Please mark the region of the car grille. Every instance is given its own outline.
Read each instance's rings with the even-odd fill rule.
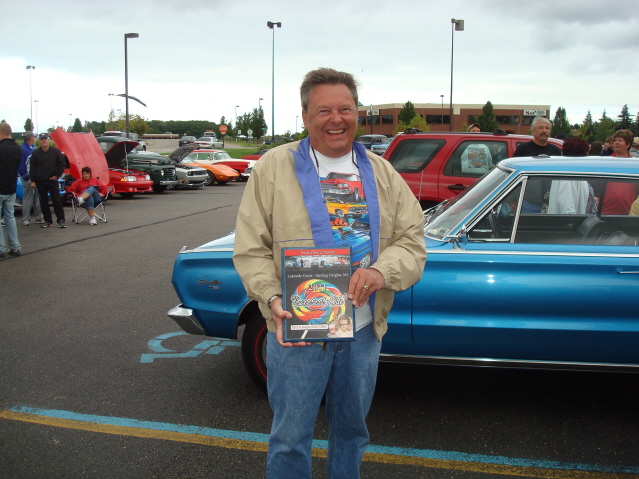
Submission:
[[[175,180],[176,178],[175,169],[173,168],[163,168],[164,176],[163,178],[166,180]]]

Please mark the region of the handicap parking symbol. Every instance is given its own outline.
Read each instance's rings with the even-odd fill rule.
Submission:
[[[162,342],[167,339],[177,336],[189,334],[183,331],[160,335],[148,341],[148,347],[154,353],[146,353],[141,355],[140,363],[150,363],[159,358],[191,358],[196,357],[203,353],[206,354],[218,354],[228,347],[233,346],[237,347],[241,344],[239,341],[216,338],[207,339],[194,346],[191,350],[182,353],[163,347]]]

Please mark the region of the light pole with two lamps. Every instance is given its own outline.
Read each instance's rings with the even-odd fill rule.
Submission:
[[[128,55],[127,42],[129,38],[139,38],[139,33],[124,33],[125,55],[125,103],[126,107],[125,114],[125,124],[126,138],[129,138],[129,106],[128,83]]]
[[[275,22],[267,21],[267,27],[273,30],[272,54],[272,124],[271,128],[272,132],[272,136],[271,141],[274,142],[275,131],[274,128],[274,37],[275,27],[281,28],[281,22]]]
[[[36,125],[35,132],[36,134],[39,130],[38,125],[38,110],[37,105],[38,107],[39,100],[35,99],[37,100],[33,100],[33,103],[35,103],[36,111],[36,116],[35,114],[36,121]]]
[[[451,35],[451,78],[450,101],[450,118],[449,122],[450,126],[449,131],[453,131],[453,63],[454,41],[454,31],[464,31],[464,20],[460,19],[456,19],[452,18],[451,21],[452,26]]]
[[[25,69],[29,70],[30,82],[30,120],[33,126],[33,108],[32,89],[32,79],[31,74],[32,72],[36,67],[32,65],[27,65]]]

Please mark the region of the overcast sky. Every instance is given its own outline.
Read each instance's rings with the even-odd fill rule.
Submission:
[[[625,103],[634,117],[639,107],[639,6],[637,0],[598,1],[555,0],[499,1],[478,0],[366,1],[235,0],[33,1],[0,0],[0,84],[2,88],[0,116],[20,132],[30,114],[31,99],[38,100],[32,116],[40,132],[53,125],[67,127],[72,119],[106,121],[111,107],[125,111],[124,99],[107,95],[124,93],[124,33],[135,32],[141,37],[128,41],[129,94],[140,98],[148,107],[129,101],[129,111],[156,120],[233,120],[238,115],[251,110],[261,101],[270,131],[272,111],[271,69],[273,33],[265,22],[283,22],[275,32],[275,132],[296,131],[302,129],[298,88],[306,71],[323,66],[353,72],[360,83],[360,100],[364,105],[387,103],[441,103],[448,103],[450,92],[451,18],[465,19],[465,31],[454,33],[454,103],[532,104],[551,105],[551,118],[559,105],[566,108],[571,123],[581,123],[589,108],[596,120],[604,109],[615,119]]]

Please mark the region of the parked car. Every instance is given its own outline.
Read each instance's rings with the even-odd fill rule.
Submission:
[[[432,206],[442,201],[456,196],[503,159],[511,157],[519,144],[533,140],[533,136],[489,133],[447,132],[434,132],[426,133],[411,128],[404,133],[396,135],[383,155],[402,176],[424,207]],[[561,148],[563,141],[555,139],[548,140]]]
[[[22,202],[24,194],[22,183],[20,177],[17,178],[16,198],[14,203],[14,207],[18,208],[22,208]],[[66,195],[65,185],[66,187],[65,179],[61,177],[58,179],[58,183],[60,195],[64,205],[66,202]],[[51,203],[50,195],[49,197],[49,203]],[[38,194],[36,190],[36,194]]]
[[[197,145],[191,144],[180,147],[171,153],[168,157],[174,164],[179,175],[180,169],[192,171],[197,170],[199,174],[203,174],[204,178],[200,186],[207,186],[212,185],[216,182],[221,185],[223,185],[239,177],[239,173],[230,167],[220,164],[213,164],[199,163],[194,161],[188,156]]]
[[[169,187],[174,186],[178,184],[175,168],[169,159],[158,154],[153,154],[149,152],[139,152],[136,150],[137,142],[128,141],[120,137],[107,136],[109,137],[97,137],[98,144],[107,158],[107,163],[113,167],[119,166],[121,168],[128,170],[132,169],[140,171],[149,175],[153,182],[152,190],[156,193],[162,193]],[[118,165],[116,164],[118,160],[111,158],[111,155],[121,156],[122,151],[125,151],[125,155]],[[112,149],[113,146],[119,143],[118,148]]]
[[[105,131],[102,136],[111,136],[123,138],[138,142],[139,144],[137,148],[138,151],[147,151],[146,143],[135,133],[131,132],[130,131],[127,139],[126,132],[118,131]]]
[[[424,240],[429,254],[422,279],[410,289],[397,294],[388,319],[389,329],[383,340],[381,361],[497,367],[637,371],[639,367],[639,325],[637,292],[639,285],[639,216],[601,214],[608,200],[614,203],[620,190],[639,190],[639,163],[634,159],[588,157],[584,158],[514,158],[504,160],[455,199],[449,199],[425,213]],[[167,313],[188,333],[235,339],[244,325],[241,341],[245,368],[256,382],[263,386],[267,373],[264,359],[266,326],[254,300],[249,300],[232,263],[234,233],[192,249],[183,248],[175,260],[172,282],[182,303]],[[525,213],[525,205],[536,196],[544,197],[557,186],[592,188],[598,199],[598,212]]]
[[[214,149],[218,149],[223,147],[223,142],[214,137],[200,137],[193,143],[198,144],[200,148]]]
[[[188,144],[193,143],[196,141],[196,137],[192,136],[182,136],[179,141],[179,146],[182,146]]]
[[[391,141],[389,138],[384,135],[362,135],[356,140],[360,143],[363,144],[366,148],[379,155],[383,155]]]
[[[196,149],[189,154],[188,158],[194,162],[201,164],[218,165],[225,165],[232,168],[240,174],[239,180],[246,181],[249,175],[245,173],[247,168],[251,167],[255,164],[255,160],[235,159],[231,158],[227,152],[223,150],[214,150]]]
[[[259,160],[262,155],[266,153],[270,149],[261,149],[250,155],[246,155],[241,158],[244,160]]]

